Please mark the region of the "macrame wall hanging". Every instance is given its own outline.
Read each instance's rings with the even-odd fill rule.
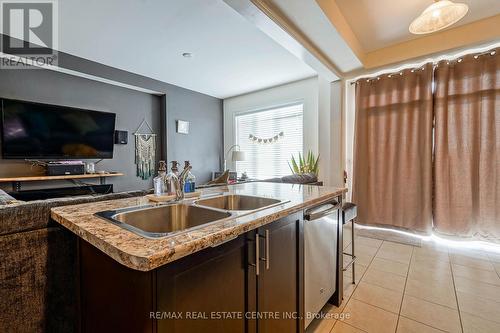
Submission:
[[[135,153],[136,175],[144,180],[148,179],[154,175],[156,162],[156,135],[153,130],[147,121],[144,118],[143,120],[137,129],[134,134],[135,138]],[[140,130],[143,125],[146,125],[150,132],[151,133],[139,133]]]
[[[276,135],[270,138],[260,138],[252,134],[249,135],[249,140],[254,143],[259,144],[270,144],[278,142],[280,139],[284,138],[284,132],[282,131]]]

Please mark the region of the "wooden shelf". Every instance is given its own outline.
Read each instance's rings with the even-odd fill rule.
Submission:
[[[99,178],[101,184],[105,184],[105,179],[108,177],[124,176],[124,173],[116,173],[92,174],[70,175],[48,176],[38,175],[40,176],[7,177],[0,178],[0,183],[10,182],[14,191],[19,191],[21,188],[21,182],[40,181],[68,180],[82,179],[86,179]]]
[[[36,176],[10,177],[4,178],[0,178],[0,182],[16,182],[39,181],[61,180],[72,179],[81,179],[98,178],[105,177],[124,176],[124,173],[108,173],[104,174],[91,174],[71,175],[49,176],[42,176],[44,175]]]

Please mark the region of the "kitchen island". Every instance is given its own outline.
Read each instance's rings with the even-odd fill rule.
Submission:
[[[278,204],[246,211],[229,211],[219,220],[157,238],[134,233],[95,214],[148,205],[147,198],[131,198],[56,208],[52,209],[52,218],[79,237],[81,325],[83,332],[117,331],[134,332],[297,332],[303,331],[304,309],[304,271],[303,216],[306,209],[333,202],[340,203],[345,189],[302,185],[263,183],[249,183],[232,186],[211,188],[203,191],[202,197],[243,196],[278,199]],[[183,204],[197,207],[197,201],[187,198]],[[226,210],[216,208],[220,213]]]

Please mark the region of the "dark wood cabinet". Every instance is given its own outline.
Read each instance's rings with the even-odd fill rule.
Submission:
[[[198,253],[193,256],[186,257],[177,262],[159,268],[156,274],[157,296],[157,312],[182,314],[177,320],[161,319],[157,321],[158,332],[178,333],[193,332],[245,332],[246,291],[246,245],[245,236],[241,236],[236,239]]]
[[[159,332],[178,333],[201,332],[247,332],[251,333],[302,332],[303,298],[303,226],[301,213],[296,213],[245,234],[212,248],[208,248],[149,272],[140,272],[126,268],[84,241],[80,241],[80,257],[82,332],[106,332],[118,330],[122,332]]]
[[[258,333],[286,332],[300,332],[300,325],[302,292],[301,273],[303,269],[299,266],[303,263],[299,260],[302,250],[300,239],[302,225],[300,215],[296,214],[279,220],[258,229],[260,251],[259,274],[256,279],[257,304],[256,308],[260,316],[257,320]]]

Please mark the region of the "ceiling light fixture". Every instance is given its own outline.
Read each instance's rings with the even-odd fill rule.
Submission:
[[[457,3],[447,0],[435,0],[435,2],[426,8],[409,26],[409,31],[414,34],[426,34],[438,31],[447,28],[460,20],[468,13],[468,5],[461,3]]]

